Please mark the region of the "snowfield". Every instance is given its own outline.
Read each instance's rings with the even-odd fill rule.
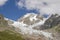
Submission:
[[[13,21],[13,24],[8,24],[14,26],[15,28],[19,28],[21,32],[20,33],[24,35],[25,34],[33,35],[31,34],[33,34],[37,36],[40,35],[44,35],[45,37],[53,39],[52,34],[52,33],[47,32],[40,30],[33,29],[33,27],[40,25],[43,25],[44,23],[48,18],[44,18],[44,19],[37,23],[35,23],[32,25],[28,25],[23,23],[23,21],[21,22],[16,21],[8,19],[9,18],[5,18],[5,20],[8,20]],[[30,18],[31,21],[33,21],[33,19],[37,20],[36,15],[35,16]],[[24,18],[29,16],[30,15],[28,14],[23,17]]]
[[[21,22],[15,22],[15,20],[13,24],[10,25],[14,25],[13,26],[20,29],[22,34],[25,35],[23,34],[27,34],[32,35],[33,34],[37,36],[38,35],[44,35],[45,37],[53,39],[52,34],[52,33],[41,31],[43,30],[36,30],[31,27],[34,27],[34,25],[31,25],[31,26],[23,23]],[[35,24],[35,25],[39,25],[39,23]],[[28,27],[25,26],[30,26]],[[40,24],[41,24],[41,23],[40,22]]]

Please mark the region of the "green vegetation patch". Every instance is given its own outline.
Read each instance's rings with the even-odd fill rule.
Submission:
[[[14,33],[14,32],[7,30],[9,31],[4,31],[0,32],[0,40],[25,40],[21,37],[23,36],[17,33]]]

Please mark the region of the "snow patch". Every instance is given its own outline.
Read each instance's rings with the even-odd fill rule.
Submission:
[[[29,16],[30,16],[30,14],[26,14],[26,16],[25,14],[23,18],[25,18]]]
[[[35,15],[29,18],[31,20],[29,21],[38,20],[36,17],[38,15]]]
[[[39,35],[43,35],[48,38],[51,38],[52,40],[52,34],[50,33],[39,30],[37,30],[30,28],[31,27],[23,23],[18,22],[14,22],[14,24],[12,24],[13,26],[20,29],[22,34],[25,35],[23,34],[27,34],[32,35],[30,34]],[[36,24],[35,23],[35,25],[36,25]],[[38,25],[38,24],[37,23],[37,25]],[[29,27],[26,27],[27,26]]]
[[[11,21],[15,22],[12,24],[10,24],[16,28],[18,28],[22,31],[20,33],[24,34],[22,35],[27,34],[32,35],[32,34],[37,36],[38,35],[43,35],[48,38],[52,38],[50,39],[54,38],[52,37],[52,33],[46,32],[39,30],[37,30],[33,29],[33,27],[44,24],[44,22],[48,19],[43,18],[45,19],[42,20],[38,23],[36,23],[32,25],[28,25],[23,23],[23,21],[21,22],[19,22],[11,20]],[[11,19],[5,18],[5,20],[9,20]],[[28,27],[27,28],[27,26],[28,26]]]
[[[31,28],[35,27],[39,25],[43,25],[47,19],[45,17],[43,20],[39,20],[41,21],[32,25],[30,25],[30,29]]]

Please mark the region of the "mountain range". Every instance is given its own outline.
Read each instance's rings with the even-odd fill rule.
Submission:
[[[0,15],[0,31],[6,32],[4,31],[9,30],[9,32],[12,31],[12,32],[17,34],[15,35],[17,38],[17,35],[21,35],[19,36],[18,37],[16,40],[60,40],[60,15],[56,14],[53,14],[49,16],[46,18],[43,16],[42,16],[39,14],[29,13],[31,14],[27,14],[23,16],[18,19],[17,20],[17,21],[12,20],[7,18],[2,15]],[[10,40],[14,40],[16,39],[12,39]],[[3,40],[2,38],[1,40]],[[8,40],[7,38],[6,40]],[[20,38],[22,39],[19,39]]]

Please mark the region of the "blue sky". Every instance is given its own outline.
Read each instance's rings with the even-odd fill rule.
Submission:
[[[17,4],[16,6],[16,1],[19,1],[17,0],[8,0],[5,5],[1,6],[0,7],[0,14],[2,14],[6,17],[10,19],[16,20],[27,13],[31,13],[32,12],[37,13],[37,11],[35,10],[28,10],[25,8],[18,8]]]
[[[56,13],[60,15],[60,0],[0,0],[0,14],[2,14],[6,17],[10,19],[16,20],[21,17],[27,13],[40,13],[40,15],[44,15],[46,18],[47,15],[56,14]]]

